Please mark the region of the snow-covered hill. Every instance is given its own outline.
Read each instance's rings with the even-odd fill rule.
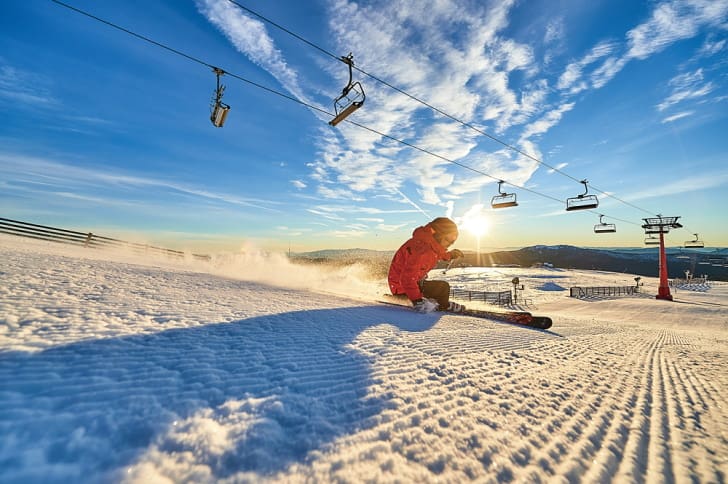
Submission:
[[[348,481],[459,482],[469,480],[500,482],[542,482],[561,477],[571,482],[721,482],[728,467],[728,422],[725,411],[728,355],[728,283],[715,283],[707,292],[677,291],[675,302],[655,301],[656,279],[643,277],[645,297],[582,301],[569,298],[567,288],[574,285],[633,285],[631,274],[555,269],[458,269],[430,275],[482,291],[507,286],[518,275],[533,312],[551,315],[555,323],[549,332],[446,314],[423,315],[370,302],[385,290],[384,281],[366,281],[359,267],[331,269],[290,264],[285,257],[247,252],[210,262],[152,259],[133,254],[111,254],[0,236],[0,482],[269,482]]]

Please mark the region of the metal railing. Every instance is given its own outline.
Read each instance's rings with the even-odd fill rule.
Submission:
[[[472,291],[455,288],[451,288],[450,293],[450,297],[468,301],[484,302],[489,304],[504,305],[509,305],[513,303],[511,291],[488,292],[480,291]]]
[[[87,232],[87,233],[30,223],[0,217],[0,233],[4,233],[24,237],[94,248],[123,248],[130,249],[136,252],[162,254],[175,257],[185,257],[185,253],[181,251],[121,240]],[[194,259],[209,260],[211,256],[198,254],[191,254]]]
[[[635,286],[605,286],[577,287],[570,287],[570,297],[581,298],[595,297],[632,295],[639,294],[639,287]]]
[[[706,275],[702,277],[692,277],[689,279],[677,278],[669,280],[669,286],[671,287],[688,286],[692,285],[699,286],[703,286],[708,284],[708,279]]]

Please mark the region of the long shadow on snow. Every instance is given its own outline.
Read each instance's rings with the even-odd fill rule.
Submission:
[[[0,355],[0,440],[13,445],[1,445],[0,480],[7,482],[63,482],[116,480],[153,443],[163,452],[197,451],[202,441],[220,436],[214,432],[205,435],[205,425],[227,425],[228,444],[222,451],[197,454],[196,460],[209,466],[215,479],[246,471],[268,474],[281,470],[294,462],[303,462],[310,451],[319,449],[340,436],[371,425],[369,419],[391,405],[388,397],[372,398],[366,389],[375,382],[370,371],[370,358],[349,346],[365,329],[385,322],[407,331],[427,331],[440,317],[403,312],[395,316],[385,307],[355,307],[284,313],[192,328],[165,330],[157,333],[78,342],[35,353],[11,352]],[[38,469],[30,462],[42,455]]]

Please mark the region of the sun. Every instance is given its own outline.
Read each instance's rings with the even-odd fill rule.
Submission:
[[[488,219],[483,211],[483,204],[476,204],[469,210],[465,214],[462,218],[460,224],[459,224],[462,229],[467,231],[476,237],[479,238],[487,232],[489,228],[489,223]]]

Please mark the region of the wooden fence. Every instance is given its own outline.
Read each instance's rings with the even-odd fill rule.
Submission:
[[[138,253],[147,253],[162,254],[175,257],[184,257],[185,253],[181,251],[121,240],[113,238],[102,236],[88,232],[87,233],[36,224],[9,219],[0,217],[0,233],[4,233],[24,237],[94,248],[121,248],[130,249]],[[211,256],[198,254],[191,254],[193,258],[201,260],[209,260]]]
[[[595,286],[590,287],[570,287],[570,297],[581,298],[595,297],[614,296],[634,295],[639,293],[639,288],[636,286],[607,286],[603,287]]]

